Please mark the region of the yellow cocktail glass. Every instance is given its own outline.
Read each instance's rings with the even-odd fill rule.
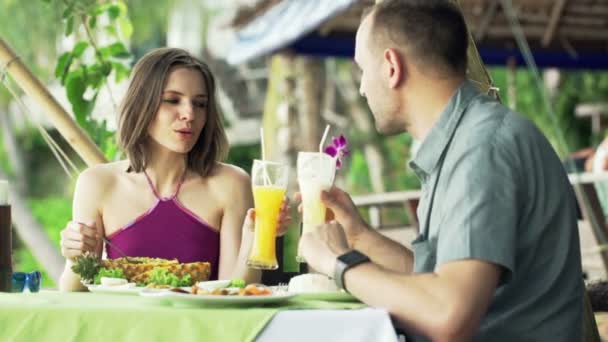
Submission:
[[[274,269],[278,268],[278,264],[276,256],[276,235],[281,205],[286,192],[287,180],[287,165],[279,163],[259,160],[254,160],[252,172],[252,183],[256,215],[254,241],[252,249],[247,262],[249,267],[261,269]]]

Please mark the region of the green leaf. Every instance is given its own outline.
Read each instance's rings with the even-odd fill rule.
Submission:
[[[86,79],[86,83],[96,89],[101,88],[106,82],[107,76],[111,73],[112,69],[112,64],[109,62],[102,62],[104,63],[96,64],[92,65],[88,70]]]
[[[95,16],[101,15],[104,11],[105,12],[110,5],[106,3],[99,3],[91,10],[90,15]]]
[[[74,8],[75,4],[73,3],[74,2],[70,3],[62,13],[62,19],[68,19],[68,18],[73,16],[74,12]]]
[[[91,29],[94,29],[96,26],[97,21],[97,17],[96,16],[92,16],[89,18],[88,25]]]
[[[228,287],[232,287],[245,288],[246,284],[245,280],[244,280],[240,278],[232,278],[230,282],[228,286]]]
[[[103,62],[100,68],[100,71],[104,77],[107,77],[112,71],[112,63],[108,62]]]
[[[120,32],[123,39],[127,41],[130,39],[133,33],[133,26],[130,20],[125,17],[120,17],[117,22]]]
[[[66,79],[66,86],[68,100],[71,104],[76,120],[81,126],[85,126],[88,118],[94,106],[95,100],[97,95],[96,94],[92,100],[85,100],[83,96],[87,88],[87,83],[84,74],[83,69],[79,69],[79,70],[69,73]]]
[[[115,79],[116,83],[118,83],[129,76],[130,72],[130,69],[123,64],[119,62],[112,62],[112,65],[115,72]]]
[[[123,270],[119,268],[109,268],[102,267],[94,277],[94,284],[100,284],[101,282],[101,278],[103,277],[116,278],[126,279],[126,277]]]
[[[120,11],[120,15],[122,16],[126,16],[128,11],[128,8],[124,1],[119,1],[114,5],[118,7]]]
[[[107,26],[104,28],[107,33],[116,38],[118,38],[117,31],[115,27],[110,25],[111,26]]]
[[[93,253],[85,252],[85,254],[76,258],[74,265],[71,268],[73,272],[80,275],[83,280],[88,281],[93,281],[100,268],[100,262],[98,257]]]
[[[72,34],[74,27],[74,17],[69,17],[66,21],[65,37],[66,36],[68,36]]]
[[[102,48],[100,50],[104,58],[112,57],[117,58],[127,58],[131,56],[130,52],[128,51],[126,47],[123,43],[118,42]]]
[[[63,86],[65,80],[65,76],[73,60],[73,56],[71,52],[65,52],[60,56],[55,69],[55,75],[57,78],[61,78],[61,82]]]
[[[111,4],[107,10],[107,12],[111,20],[115,20],[117,18],[121,15],[121,11],[120,7],[115,4]]]
[[[82,55],[89,45],[89,43],[84,41],[80,41],[74,46],[73,50],[73,54],[75,58],[78,58],[82,56]]]

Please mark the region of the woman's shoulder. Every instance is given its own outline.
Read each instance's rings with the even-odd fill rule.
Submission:
[[[217,166],[207,180],[208,184],[213,192],[219,194],[228,201],[243,190],[243,189],[250,190],[251,186],[250,176],[241,168],[231,164],[218,163]]]
[[[116,161],[118,162],[113,162],[94,165],[87,168],[81,172],[78,178],[78,185],[85,186],[88,188],[104,188],[106,189],[118,180],[116,179],[125,173],[129,165],[128,161]]]
[[[225,182],[250,183],[250,178],[248,173],[241,168],[237,166],[229,164],[219,162],[213,173],[212,177],[218,182],[224,183]]]

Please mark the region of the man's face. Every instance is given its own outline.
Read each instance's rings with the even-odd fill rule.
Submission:
[[[402,133],[404,125],[398,122],[400,119],[400,106],[398,102],[398,92],[389,86],[389,74],[387,62],[383,58],[383,50],[378,46],[374,45],[373,38],[371,32],[372,15],[370,13],[362,22],[356,34],[355,51],[355,62],[361,70],[361,75],[360,94],[365,97],[375,120],[376,129],[381,133],[388,135]]]

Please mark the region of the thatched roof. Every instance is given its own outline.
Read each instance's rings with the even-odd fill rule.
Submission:
[[[608,0],[512,0],[520,22],[531,47],[536,50],[565,52],[572,57],[588,52],[608,54]],[[459,0],[467,23],[480,49],[487,48],[512,49],[516,48],[515,40],[500,0]],[[363,9],[374,4],[375,0],[357,0],[349,9],[330,18],[318,26],[313,33],[323,36],[353,34],[358,26]],[[241,8],[233,21],[233,26],[241,28],[261,18],[271,9],[278,4],[283,4],[287,0],[261,0],[254,7]]]

